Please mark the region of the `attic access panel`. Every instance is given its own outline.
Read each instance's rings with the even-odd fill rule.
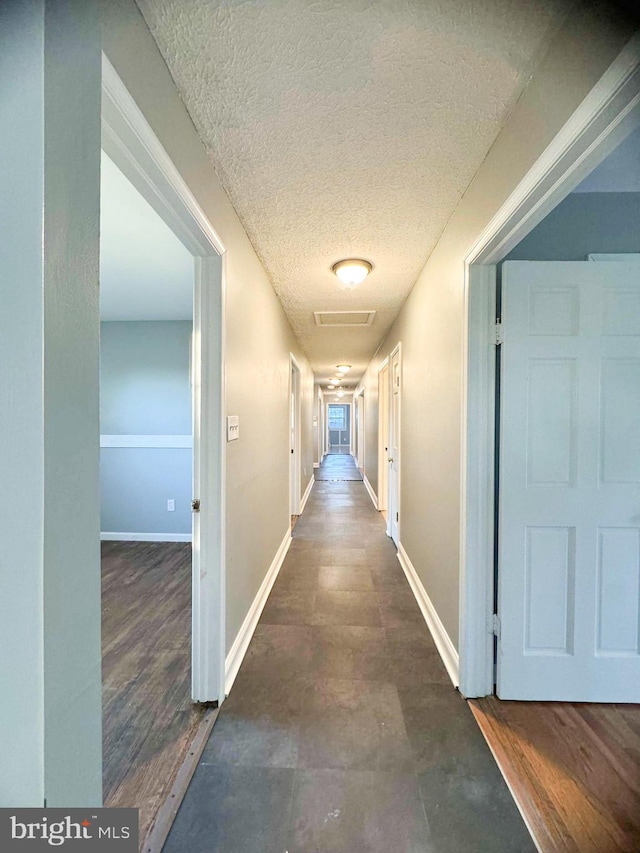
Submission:
[[[349,327],[362,326],[366,327],[372,325],[376,312],[375,310],[365,310],[361,311],[314,311],[315,325],[325,327]]]

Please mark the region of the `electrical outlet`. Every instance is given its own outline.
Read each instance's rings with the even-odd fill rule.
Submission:
[[[167,502],[167,511],[171,512],[175,511],[175,500],[173,499],[168,499]]]

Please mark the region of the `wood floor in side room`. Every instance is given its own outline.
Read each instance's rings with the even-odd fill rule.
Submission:
[[[191,601],[191,543],[103,542],[102,550],[103,748],[103,789],[105,807],[139,807],[141,844],[152,825],[157,811],[166,798],[198,727],[203,711],[192,704],[190,699]]]
[[[640,706],[503,701],[493,697],[470,701],[473,712],[494,753],[530,827],[541,853],[637,853],[640,849]]]

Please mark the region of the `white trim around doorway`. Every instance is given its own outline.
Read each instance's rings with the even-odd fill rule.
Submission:
[[[561,201],[640,121],[640,36],[634,36],[498,211],[465,258],[465,275],[463,343],[462,422],[460,550],[460,690],[468,699],[493,693],[493,663],[492,616],[493,612],[494,486],[495,291],[495,265]]]
[[[192,699],[201,702],[220,702],[224,699],[225,654],[225,452],[226,448],[224,423],[225,297],[226,270],[225,247],[192,193],[107,57],[102,56],[102,147],[104,151],[171,229],[194,258],[194,340],[198,341],[199,364],[203,380],[197,387],[202,418],[212,427],[195,437],[200,460],[198,475],[201,506],[199,533],[193,549]]]
[[[388,466],[388,447],[384,447],[385,435],[388,443],[389,431],[389,357],[387,356],[379,366],[377,375],[378,379],[378,495],[377,508],[384,513],[388,508],[388,491],[389,487]],[[383,425],[383,398],[386,405],[386,423]],[[382,373],[387,370],[386,383],[382,379]]]
[[[300,387],[302,374],[300,366],[294,355],[290,352],[289,357],[290,364],[289,373],[289,422],[288,427],[289,441],[291,445],[292,431],[293,426],[293,448],[290,445],[289,466],[289,506],[291,515],[298,515],[302,512],[301,481],[302,464],[301,457],[301,400]],[[292,405],[293,406],[294,425],[291,424]]]

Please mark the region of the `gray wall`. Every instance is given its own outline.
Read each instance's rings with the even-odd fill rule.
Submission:
[[[585,260],[588,253],[627,253],[640,252],[640,193],[589,193],[582,192],[571,194],[559,205],[511,251],[505,260]]]
[[[101,322],[101,435],[123,435],[148,436],[165,435],[191,436],[191,395],[189,371],[191,323],[182,321],[162,322]],[[191,530],[192,452],[191,448],[103,447],[101,451],[101,527],[103,532],[170,534],[189,534]],[[167,499],[175,499],[175,512],[167,511]]]

